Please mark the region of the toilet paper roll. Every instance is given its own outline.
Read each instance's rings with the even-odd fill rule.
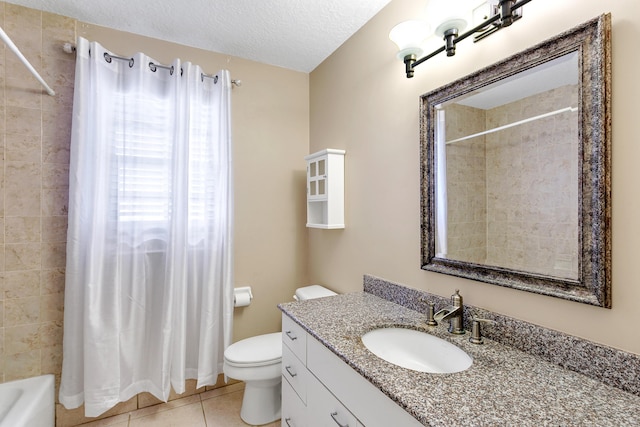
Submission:
[[[244,307],[250,305],[252,297],[251,288],[249,287],[242,288],[234,288],[234,307]]]
[[[234,306],[237,307],[244,307],[249,305],[251,301],[251,296],[250,298],[249,294],[243,293],[244,294],[235,295],[234,300]]]

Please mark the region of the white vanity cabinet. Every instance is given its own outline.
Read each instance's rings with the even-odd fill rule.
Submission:
[[[405,427],[422,426],[419,422],[380,391],[291,319],[283,313],[282,322],[283,331],[282,392],[282,417],[281,426],[286,427],[378,427],[401,426]]]
[[[309,425],[307,414],[307,390],[310,374],[306,367],[306,347],[307,333],[287,316],[282,315],[282,335],[283,339],[282,354],[282,400],[281,425],[288,427],[305,427]]]
[[[336,229],[345,227],[344,220],[344,162],[345,150],[326,149],[304,157],[307,163],[307,227],[313,228]]]

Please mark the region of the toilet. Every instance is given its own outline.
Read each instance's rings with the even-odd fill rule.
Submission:
[[[273,422],[281,418],[281,372],[282,350],[282,333],[278,332],[246,338],[231,345],[224,352],[223,372],[228,377],[245,382],[245,387],[240,416],[245,423],[253,425],[261,425]],[[297,289],[293,299],[299,301],[335,295],[336,293],[320,285],[312,285]]]

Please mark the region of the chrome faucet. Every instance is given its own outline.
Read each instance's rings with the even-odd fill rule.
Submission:
[[[449,320],[450,324],[449,325],[448,331],[453,334],[465,334],[464,325],[464,314],[462,297],[459,293],[459,290],[456,290],[454,295],[451,296],[451,305],[445,307],[435,313],[434,318],[436,321]]]

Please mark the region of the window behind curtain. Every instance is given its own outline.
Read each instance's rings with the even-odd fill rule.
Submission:
[[[113,181],[111,198],[114,211],[114,217],[123,230],[135,229],[136,233],[154,230],[165,229],[172,213],[172,191],[182,191],[174,186],[172,171],[175,129],[169,116],[171,109],[161,97],[140,93],[123,94],[115,99],[115,126],[117,130],[114,143],[111,177]],[[212,172],[217,165],[212,163],[211,156],[212,145],[207,143],[207,127],[204,122],[210,114],[211,107],[203,103],[198,103],[199,116],[190,123],[190,143],[187,151],[189,158],[188,193],[187,197],[189,225],[193,232],[205,225],[205,219],[215,211],[213,195],[207,192],[214,174]]]

